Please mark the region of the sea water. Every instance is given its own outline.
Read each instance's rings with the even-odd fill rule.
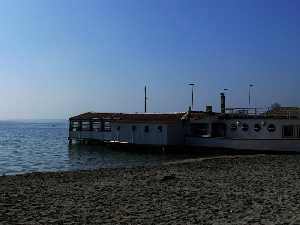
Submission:
[[[53,121],[39,120],[37,121],[0,121],[0,175],[6,175],[19,174],[33,172],[60,171],[88,170],[102,168],[124,168],[140,166],[154,166],[162,164],[163,162],[177,160],[191,157],[189,153],[183,154],[178,153],[173,154],[146,152],[116,150],[101,146],[74,145],[68,146],[68,125],[67,121]]]

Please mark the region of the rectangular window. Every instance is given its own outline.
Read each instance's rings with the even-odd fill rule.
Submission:
[[[205,136],[209,134],[209,124],[207,123],[201,123],[197,124],[191,124],[191,132],[192,136]]]
[[[82,124],[82,130],[89,131],[90,129],[90,122],[88,121],[83,121]]]
[[[101,122],[94,122],[93,121],[92,126],[93,131],[99,132],[100,130],[101,132]]]
[[[78,128],[79,126],[79,122],[77,121],[72,121],[71,124],[73,128]]]
[[[298,126],[300,125],[296,126],[296,135],[299,139],[300,137],[300,126]]]
[[[294,126],[292,125],[286,125],[288,126],[283,126],[282,131],[282,136],[284,137],[288,137],[286,138],[290,137],[294,137]]]
[[[79,125],[80,125],[78,121],[72,121],[70,125],[70,130],[73,131],[78,131],[79,129]]]
[[[107,132],[111,132],[111,122],[107,121],[105,121],[104,124],[104,131]]]
[[[145,126],[144,128],[144,132],[148,133],[149,131],[149,126]]]
[[[212,126],[212,137],[225,137],[226,133],[226,124],[220,123],[213,123]],[[249,125],[247,124],[243,124],[242,127],[243,130],[246,131],[249,129]]]

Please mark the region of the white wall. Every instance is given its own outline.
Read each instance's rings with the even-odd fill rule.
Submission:
[[[115,140],[129,142],[127,143],[139,144],[160,145],[167,145],[167,125],[163,124],[157,124],[149,123],[151,124],[142,123],[144,124],[138,123],[129,124],[121,123],[113,123],[112,126],[112,136]],[[145,126],[149,126],[149,131],[145,133]],[[162,132],[158,131],[158,126],[162,126]],[[132,126],[136,127],[135,131],[132,130]],[[117,129],[120,125],[120,130],[118,131]]]
[[[142,123],[144,124],[138,123],[127,124],[125,123],[111,123],[111,132],[107,132],[85,131],[80,131],[75,132],[71,131],[69,135],[71,138],[78,139],[92,139],[104,141],[115,141],[126,142],[134,144],[162,145],[168,145],[168,138],[167,134],[169,129],[167,124],[161,124],[155,123],[157,124],[149,123],[150,124]],[[149,131],[145,133],[145,126],[149,126]],[[158,126],[162,126],[162,131],[159,131]],[[132,130],[132,126],[136,127],[135,131]],[[120,127],[120,130],[117,129]]]
[[[226,136],[230,138],[237,138],[256,139],[281,139],[282,137],[282,127],[285,125],[300,125],[300,121],[298,120],[282,120],[262,119],[236,119],[232,120],[228,120],[226,121],[227,127],[227,131]],[[235,122],[240,121],[240,125],[235,132],[230,129],[232,123],[237,123]],[[269,132],[267,127],[271,124],[275,124],[276,128],[275,132]],[[243,131],[242,128],[242,124],[246,122],[249,126],[249,130],[247,131]],[[260,124],[262,129],[258,132],[254,131],[254,125],[256,124]],[[262,122],[264,122],[265,126],[262,126]]]
[[[254,139],[281,139],[282,137],[282,127],[286,125],[289,125],[300,126],[300,120],[276,119],[278,120],[270,119],[235,119],[219,120],[212,118],[206,118],[204,119],[191,122],[194,123],[209,123],[211,129],[211,123],[222,123],[226,124],[227,129],[226,130],[226,137],[229,138]],[[275,132],[270,132],[268,131],[268,127],[270,124],[274,124],[276,128]],[[237,124],[237,121],[239,121],[240,127],[239,125],[235,131],[231,130],[231,125],[233,124]],[[255,124],[260,124],[261,126],[261,130],[257,132],[254,129]],[[247,131],[242,130],[242,126],[244,123],[248,124],[249,128]],[[189,130],[186,134],[191,134]],[[293,131],[296,132],[296,130]]]

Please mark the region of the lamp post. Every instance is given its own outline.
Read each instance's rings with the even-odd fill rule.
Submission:
[[[228,102],[228,90],[229,92],[230,90],[226,88],[224,88],[223,91],[225,95],[227,99],[226,101]],[[228,105],[228,104],[227,103],[227,105]],[[226,95],[227,95],[227,96],[226,96]]]
[[[192,92],[192,103],[191,108],[193,111],[194,105],[194,88],[195,84],[193,83],[188,84],[191,86]]]
[[[147,94],[147,86],[145,86],[144,89],[144,112],[147,113],[147,99],[148,101]]]
[[[249,99],[249,109],[251,106],[251,88],[255,86],[252,84],[250,84],[249,87],[249,97],[248,95]]]

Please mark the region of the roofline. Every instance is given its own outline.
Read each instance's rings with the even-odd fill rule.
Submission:
[[[116,113],[96,112],[89,112],[74,116],[69,118],[69,121],[90,121],[109,120],[120,123],[174,123],[181,120],[182,116],[186,113],[184,112],[178,112],[156,113]]]

